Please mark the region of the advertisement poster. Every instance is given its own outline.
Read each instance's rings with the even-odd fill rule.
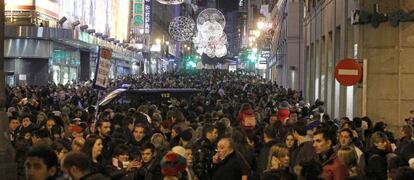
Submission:
[[[35,0],[5,0],[5,10],[8,11],[26,11],[35,10],[34,1]]]
[[[76,21],[80,21],[81,25],[88,25],[88,29],[94,29],[96,33],[101,33],[108,36],[116,39],[122,41],[127,39],[129,30],[128,27],[129,18],[130,0],[60,0],[59,3],[59,18],[64,16],[68,19],[62,27],[68,28],[72,28],[71,24]]]
[[[95,75],[94,84],[95,87],[103,88],[107,88],[109,84],[109,75],[111,66],[112,52],[111,50],[106,48],[100,47],[99,51],[99,55],[96,67],[96,71]]]

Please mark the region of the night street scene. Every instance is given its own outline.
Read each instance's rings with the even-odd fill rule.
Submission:
[[[0,180],[414,180],[414,44],[414,0],[0,0],[0,51]]]

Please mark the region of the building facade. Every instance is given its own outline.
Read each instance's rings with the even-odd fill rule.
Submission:
[[[113,55],[110,77],[112,78],[118,75],[123,75],[131,73],[131,63],[140,59],[135,50],[122,43],[127,41],[129,33],[128,26],[129,11],[125,11],[132,3],[128,0],[90,0],[68,1],[42,0],[27,0],[23,1],[5,1],[6,18],[5,39],[5,67],[8,85],[22,85],[26,84],[45,85],[49,82],[66,84],[75,81],[86,81],[94,78],[99,45],[112,49]]]
[[[414,96],[410,91],[414,84],[414,64],[411,60],[414,45],[412,41],[414,27],[412,21],[403,22],[399,17],[410,16],[406,13],[414,9],[414,2],[407,0],[402,1],[370,0],[359,1],[355,0],[306,0],[305,29],[304,34],[305,38],[306,72],[306,95],[311,100],[320,99],[325,101],[327,113],[334,117],[349,116],[347,117],[367,116],[376,121],[384,121],[393,127],[404,124],[404,118],[408,117],[409,111],[413,109]],[[335,80],[334,73],[335,65],[343,58],[352,58],[365,61],[363,70],[365,75],[362,82],[354,86],[344,87]],[[400,10],[404,11],[404,15],[386,19]],[[375,14],[379,19],[367,19],[363,14]]]
[[[281,0],[269,2],[270,18],[273,22],[271,30],[267,32],[270,37],[270,58],[267,59],[268,63],[267,72],[269,79],[276,82],[284,87],[295,89],[304,90],[304,85],[305,69],[304,65],[303,22],[303,1],[299,0]]]

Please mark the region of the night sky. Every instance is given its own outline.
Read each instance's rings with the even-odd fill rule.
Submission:
[[[218,0],[219,2],[219,6],[221,9],[222,7],[224,11],[227,12],[231,11],[238,10],[239,7],[238,6],[239,0]]]

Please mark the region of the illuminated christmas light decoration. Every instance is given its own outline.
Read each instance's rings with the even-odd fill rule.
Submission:
[[[181,4],[185,2],[185,0],[157,0],[159,3],[167,5],[177,5]]]
[[[219,23],[223,29],[224,29],[226,22],[225,17],[219,10],[212,8],[208,8],[200,12],[200,13],[197,18],[197,25],[198,27],[204,25],[204,23],[208,22],[208,21],[212,22],[215,21]]]
[[[169,25],[169,32],[172,38],[176,40],[177,41],[191,41],[195,33],[195,24],[194,20],[188,17],[180,16],[178,16],[171,21]]]

